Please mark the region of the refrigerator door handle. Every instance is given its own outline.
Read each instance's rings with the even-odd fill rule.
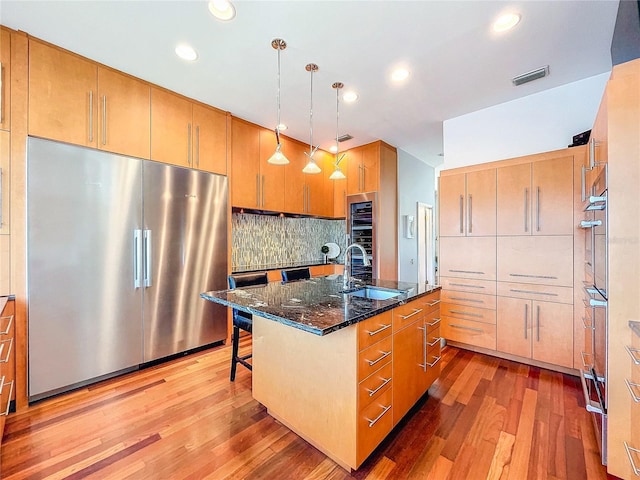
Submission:
[[[144,287],[152,287],[152,267],[151,263],[152,259],[152,230],[145,230],[144,233]]]
[[[141,284],[140,273],[142,269],[142,230],[136,228],[134,231],[134,288],[140,288]]]

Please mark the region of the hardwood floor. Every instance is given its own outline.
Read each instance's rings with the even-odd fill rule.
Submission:
[[[2,448],[0,478],[5,479],[206,479],[434,479],[610,479],[600,463],[591,420],[584,407],[579,379],[565,375],[449,347],[444,349],[442,375],[428,393],[356,473],[350,474],[277,422],[251,396],[251,372],[239,366],[235,383],[229,382],[230,347],[226,346],[192,355],[36,404],[24,413],[12,415],[7,422]],[[250,340],[244,339],[241,348],[250,349]]]

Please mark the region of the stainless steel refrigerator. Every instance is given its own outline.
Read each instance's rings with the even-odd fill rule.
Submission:
[[[28,138],[27,215],[29,350],[29,399],[36,400],[138,367],[142,364],[223,340],[227,334],[226,308],[199,298],[202,291],[226,289],[227,263],[227,208],[228,186],[226,177],[35,138]]]

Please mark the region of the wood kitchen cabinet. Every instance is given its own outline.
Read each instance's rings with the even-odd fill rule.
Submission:
[[[496,280],[496,237],[440,237],[440,266],[439,271],[441,276],[485,280]]]
[[[574,229],[573,218],[574,191],[573,186],[573,156],[565,156],[532,162],[497,168],[497,235],[571,235]]]
[[[192,104],[187,99],[167,91],[153,87],[151,91],[151,159],[161,162],[186,167],[193,167],[192,142]]]
[[[569,368],[573,368],[573,305],[538,301],[521,298],[498,297],[497,308],[497,350],[503,352],[515,355]]]
[[[275,211],[284,211],[285,207],[285,166],[269,164],[268,160],[274,153],[277,145],[274,131],[264,129],[260,129],[259,137],[260,141],[260,173],[261,177],[260,186],[261,208],[266,210]],[[281,142],[284,154],[288,156],[288,143],[281,138]]]
[[[346,156],[341,164],[344,172],[346,171],[347,181],[347,195],[368,192],[379,191],[380,171],[381,145],[379,141],[373,143],[351,149],[346,152]],[[342,165],[346,161],[346,166]]]
[[[0,130],[10,130],[11,90],[11,64],[10,60],[11,52],[11,35],[9,31],[0,26]]]
[[[10,232],[10,146],[10,133],[7,131],[0,131],[0,235],[9,234]]]
[[[228,114],[219,110],[194,103],[192,107],[193,123],[193,147],[195,159],[195,168],[201,170],[222,175],[227,175],[227,150],[228,136],[227,132]]]
[[[440,199],[440,236],[485,236],[496,235],[496,168],[485,169],[466,173],[449,174],[442,172],[440,179],[439,195]]]
[[[260,186],[260,128],[256,126],[233,117],[231,123],[231,198],[233,207],[252,208],[260,208],[261,199],[259,194]]]
[[[308,150],[308,146],[296,141],[288,141],[287,146],[286,155],[290,163],[284,167],[286,188],[284,191],[285,201],[285,210],[288,212],[301,214],[306,213],[305,209],[307,200],[305,179],[305,175],[302,170],[306,164],[307,157],[304,152]]]

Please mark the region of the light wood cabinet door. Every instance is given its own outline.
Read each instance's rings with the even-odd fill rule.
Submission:
[[[155,88],[151,88],[151,160],[187,167],[193,166],[192,126],[192,103],[183,98],[168,92]]]
[[[532,199],[531,188],[531,163],[523,164],[497,168],[497,235],[531,235],[531,203]]]
[[[7,131],[0,131],[0,186],[1,190],[0,205],[0,235],[10,233],[10,133]]]
[[[380,153],[380,147],[379,143],[362,146],[362,165],[361,169],[362,179],[362,192],[373,192],[379,190]]]
[[[306,213],[319,216],[324,214],[324,176],[323,172],[315,174],[305,174],[305,182],[307,195],[306,208]],[[318,162],[322,169],[322,164],[318,161]]]
[[[260,148],[259,127],[232,118],[231,123],[231,195],[233,207],[252,208],[259,208],[260,168],[259,154]]]
[[[536,235],[572,235],[574,230],[573,219],[573,156],[559,158],[536,162],[532,166],[532,194],[533,198],[532,205],[532,232]]]
[[[304,213],[306,189],[305,183],[305,175],[302,171],[307,157],[304,153],[306,149],[304,145],[298,142],[288,141],[286,147],[286,155],[290,162],[285,168],[285,211],[289,213]]]
[[[267,161],[273,154],[276,148],[276,140],[275,133],[269,130],[264,129],[260,129],[259,137],[260,139],[260,164],[261,182],[260,186],[261,208],[267,210],[279,212],[284,211],[285,203],[285,166],[269,164]],[[283,145],[285,155],[291,160],[288,156],[286,144]],[[282,138],[280,144],[284,143]]]
[[[442,276],[484,280],[496,280],[496,237],[440,237],[440,273]]]
[[[80,57],[34,40],[29,40],[29,107],[28,130],[30,135],[61,141],[82,146],[97,147],[97,109],[98,103],[97,80],[97,65]]]
[[[150,86],[133,78],[102,67],[98,67],[98,131],[98,148],[115,153],[146,159],[150,159]]]
[[[362,149],[355,148],[345,152],[346,154],[342,164],[346,162],[346,166],[342,168],[344,173],[346,168],[347,195],[357,194],[363,192],[362,177],[362,158],[363,154]]]
[[[11,235],[0,235],[0,295],[4,296],[13,294],[11,287],[10,250],[10,243]]]
[[[534,302],[532,304],[532,316],[533,320],[532,329],[532,358],[541,361],[569,368],[573,368],[573,305],[545,302]]]
[[[466,220],[464,211],[465,193],[465,174],[440,176],[439,196],[440,210],[439,214],[440,220],[440,236],[465,236],[466,228]]]
[[[497,302],[497,326],[496,330],[497,342],[497,350],[503,352],[527,358],[531,358],[531,340],[533,320],[532,309],[532,301],[516,298],[502,297],[498,297]]]
[[[396,425],[421,396],[419,377],[425,373],[420,365],[424,363],[424,322],[421,318],[393,335],[393,398],[394,402],[393,423]]]
[[[197,169],[222,175],[227,175],[227,115],[223,112],[197,104],[192,104],[193,124],[193,166]]]
[[[334,185],[335,181],[329,178],[334,170],[334,164],[335,156],[327,152],[320,152],[321,167],[323,171],[323,179],[322,206],[320,215],[326,217],[330,217],[334,216]]]
[[[469,236],[484,236],[496,234],[496,169],[488,169],[466,174],[466,195],[465,202],[466,224],[466,234]]]
[[[11,98],[10,94],[11,66],[10,58],[11,50],[11,36],[8,30],[0,29],[0,111],[0,130],[10,130],[10,114]]]
[[[348,178],[337,180],[332,180],[333,184],[333,199],[334,203],[333,210],[333,216],[336,218],[346,218],[346,198],[348,190],[348,183],[349,167],[348,156],[346,153],[345,155],[340,163],[341,170]]]

